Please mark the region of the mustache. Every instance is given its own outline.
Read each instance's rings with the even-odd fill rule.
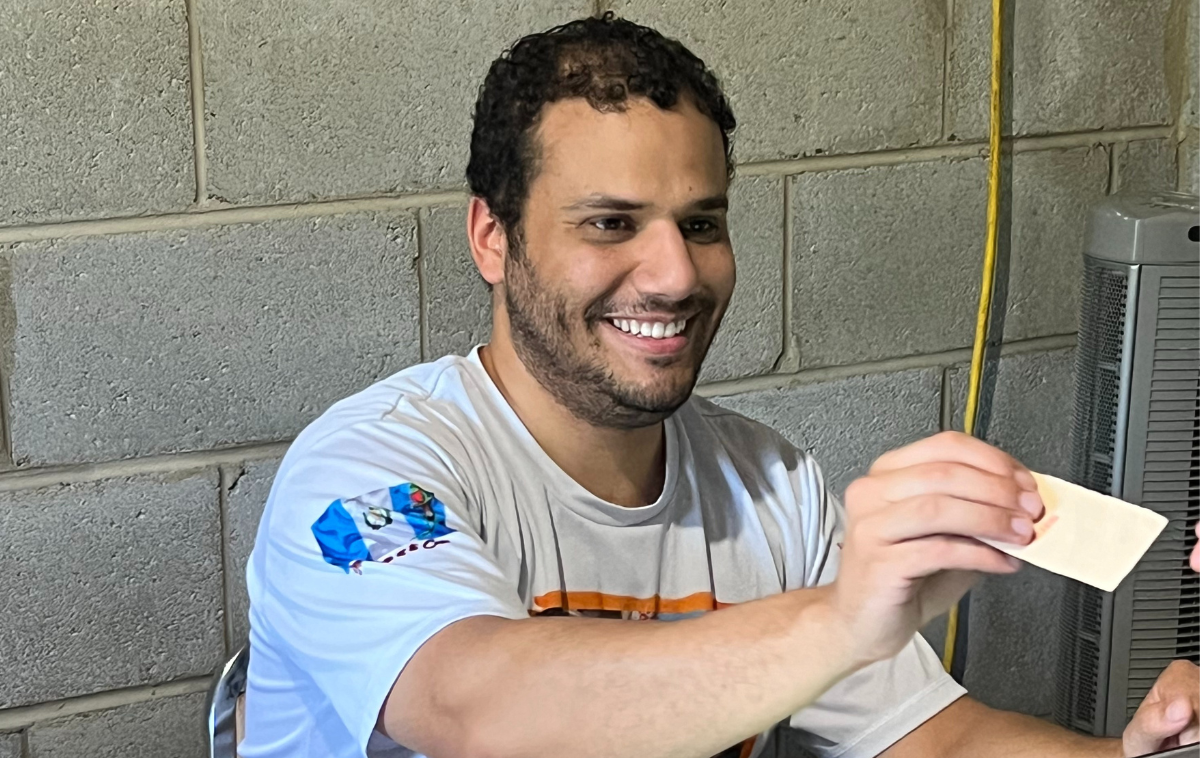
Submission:
[[[632,303],[622,302],[608,295],[602,296],[589,305],[584,314],[585,322],[592,323],[603,320],[606,314],[617,312],[633,314],[644,312],[653,312],[679,315],[709,315],[716,309],[716,299],[711,294],[700,292],[679,300],[650,296]]]

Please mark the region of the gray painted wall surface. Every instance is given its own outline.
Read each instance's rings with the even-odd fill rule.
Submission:
[[[0,756],[203,755],[198,721],[208,673],[246,638],[243,569],[277,462],[290,439],[331,402],[395,371],[487,339],[489,300],[464,247],[464,169],[472,99],[489,61],[519,35],[608,7],[684,40],[722,75],[740,122],[731,224],[740,273],[734,302],[702,377],[702,394],[771,424],[818,455],[836,492],[883,451],[960,422],[984,230],[988,0],[793,3],[707,0],[345,1],[119,0],[98,5],[9,0],[0,9],[0,615],[6,682],[0,686]],[[1088,207],[1106,193],[1197,186],[1196,0],[1045,0],[1016,8],[1012,262],[1006,356],[1000,369],[992,440],[1050,473],[1064,468],[1083,225]],[[1053,576],[1030,571],[982,584],[973,607],[968,685],[985,702],[1043,715],[1049,712],[1050,654],[1038,644],[1062,588]]]

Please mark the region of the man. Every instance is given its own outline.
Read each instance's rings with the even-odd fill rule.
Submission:
[[[690,395],[701,364],[734,289],[734,260],[725,223],[733,117],[712,73],[684,47],[644,27],[608,17],[584,20],[523,40],[492,66],[479,97],[471,146],[468,236],[473,259],[493,291],[493,338],[470,355],[409,368],[336,405],[298,437],[278,472],[248,569],[252,630],[245,756],[313,756],[759,756],[771,729],[787,721],[818,755],[902,758],[1136,755],[1195,734],[1199,677],[1191,663],[1170,667],[1120,742],[1086,739],[1034,719],[989,709],[965,697],[915,630],[953,604],[981,572],[1012,573],[1018,563],[974,538],[1026,543],[1043,509],[1028,471],[1006,454],[963,435],[943,434],[887,454],[847,490],[845,516],[811,458],[765,427]]]

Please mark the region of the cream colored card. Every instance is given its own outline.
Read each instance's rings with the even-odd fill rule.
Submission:
[[[1033,473],[1047,513],[1035,526],[1035,538],[1029,545],[1021,546],[988,540],[983,541],[1007,554],[1034,565],[1110,592],[1129,574],[1168,523],[1168,519],[1158,513],[1050,476]]]

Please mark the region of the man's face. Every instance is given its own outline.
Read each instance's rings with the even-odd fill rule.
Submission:
[[[537,173],[530,187],[520,235],[510,235],[510,252],[505,264],[504,295],[514,346],[525,367],[574,415],[599,427],[636,428],[658,422],[687,400],[734,287],[735,270],[726,221],[727,166],[719,128],[683,97],[672,110],[662,110],[646,99],[633,98],[623,112],[599,112],[577,98],[547,106],[535,138],[541,150]]]

